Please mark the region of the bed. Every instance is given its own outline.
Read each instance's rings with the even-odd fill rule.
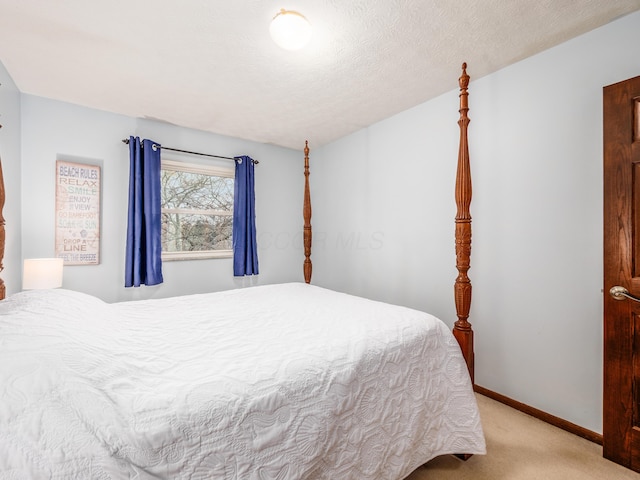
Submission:
[[[311,209],[308,203],[308,149],[305,145],[305,238],[305,282],[258,286],[213,293],[108,304],[95,297],[66,289],[22,291],[0,302],[0,479],[78,478],[119,479],[353,479],[400,480],[433,457],[448,454],[485,454],[485,444],[473,387],[467,347],[461,348],[460,338],[440,320],[424,312],[336,292],[310,284]],[[459,281],[471,296],[463,253],[455,289],[458,304]],[[455,221],[470,226],[470,219],[458,214]],[[471,327],[460,320],[465,339]],[[468,253],[470,246],[456,240],[456,245]]]

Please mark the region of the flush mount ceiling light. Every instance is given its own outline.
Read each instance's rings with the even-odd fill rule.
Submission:
[[[311,25],[303,15],[296,11],[281,9],[272,20],[270,27],[270,34],[275,43],[282,48],[289,50],[298,50],[302,48],[309,42],[312,32]]]

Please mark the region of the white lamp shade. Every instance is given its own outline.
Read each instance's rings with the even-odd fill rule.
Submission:
[[[40,289],[45,289],[58,288],[62,286],[63,270],[63,258],[36,258],[34,259],[25,259],[23,271],[23,290]]]
[[[311,25],[303,15],[295,11],[289,11],[281,9],[279,13],[274,17],[270,25],[270,34],[275,43],[282,48],[289,50],[297,50],[303,48],[310,40],[312,33]]]

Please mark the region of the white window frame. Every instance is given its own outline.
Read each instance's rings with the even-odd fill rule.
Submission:
[[[234,166],[228,167],[224,167],[212,165],[190,163],[168,159],[161,159],[161,169],[166,170],[181,171],[190,173],[229,178],[235,179],[235,170]],[[169,252],[161,251],[161,257],[163,261],[195,260],[198,259],[223,258],[233,258],[233,250],[229,249],[227,250],[209,250],[195,251]],[[217,210],[181,209],[168,209],[162,208],[160,213],[173,213],[198,214],[222,216],[233,216],[233,211],[229,212]]]

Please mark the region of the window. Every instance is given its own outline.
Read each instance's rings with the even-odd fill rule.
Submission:
[[[163,160],[161,169],[162,211],[162,260],[179,260],[226,257],[232,257],[232,234],[234,191],[234,169],[207,165],[185,163],[169,160]]]

